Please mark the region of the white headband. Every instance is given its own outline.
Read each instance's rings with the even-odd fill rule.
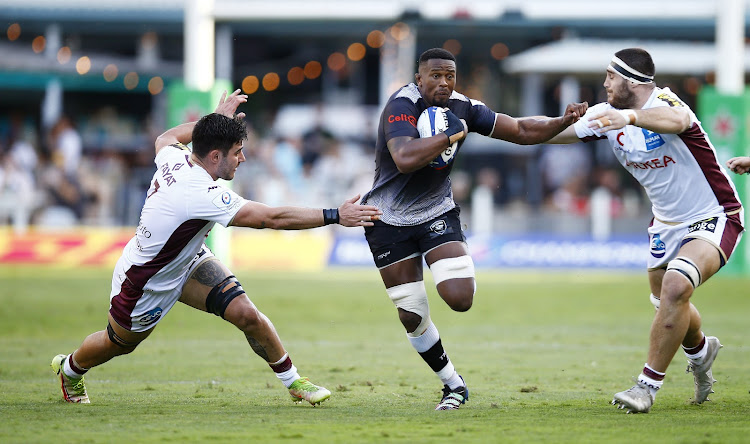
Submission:
[[[612,60],[610,63],[609,67],[625,79],[638,84],[648,84],[653,82],[653,76],[644,74],[632,68],[616,56],[613,56]]]

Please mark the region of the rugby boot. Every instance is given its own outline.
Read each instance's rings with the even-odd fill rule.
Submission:
[[[87,393],[83,376],[79,379],[72,378],[66,375],[63,370],[64,361],[69,356],[61,354],[54,357],[50,365],[52,369],[59,377],[61,385],[62,394],[65,401],[73,403],[90,403]]]
[[[331,396],[331,392],[327,389],[311,383],[307,377],[302,377],[292,383],[292,384],[289,388],[289,392],[294,402],[298,403],[303,400],[307,401],[313,406],[317,405],[326,400]]]
[[[700,404],[706,401],[711,401],[708,398],[709,394],[714,393],[712,389],[715,380],[712,375],[712,365],[717,356],[719,349],[723,347],[718,338],[711,336],[706,336],[707,348],[707,353],[702,363],[698,364],[688,361],[686,373],[693,372],[695,387],[695,395],[692,404]]]

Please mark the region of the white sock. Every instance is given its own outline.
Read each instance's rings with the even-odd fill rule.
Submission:
[[[64,374],[73,379],[81,379],[83,376],[83,374],[77,372],[70,366],[70,362],[71,356],[69,355],[64,359],[62,369],[64,373]],[[81,369],[84,370],[89,370],[87,369]]]
[[[439,339],[439,333],[434,323],[430,322],[426,330],[420,336],[413,336],[412,333],[407,333],[408,339],[415,350],[420,353],[427,351],[437,343]],[[449,388],[454,389],[464,385],[463,382],[457,373],[451,361],[448,358],[448,363],[439,371],[435,373],[443,383],[449,386]]]
[[[434,324],[431,321],[426,330],[420,336],[413,336],[413,333],[407,333],[407,336],[412,346],[418,353],[422,353],[428,350],[438,342],[439,338],[439,333]]]
[[[701,350],[694,354],[689,354],[685,352],[686,357],[694,364],[698,364],[702,363],[704,359],[707,354],[708,341],[706,340]]]
[[[281,380],[285,387],[289,388],[293,382],[300,378],[300,376],[295,365],[291,363],[291,367],[287,370],[282,372],[274,372],[277,378]],[[282,363],[289,358],[288,353],[286,353],[280,360],[274,363],[270,363],[270,365],[273,370],[273,366],[278,365]]]
[[[663,380],[656,380],[648,376],[643,373],[641,373],[638,378],[638,382],[645,384],[648,387],[653,399],[655,399],[657,392],[661,388],[663,384]],[[661,372],[656,371],[646,364],[645,363],[644,367],[658,375],[663,377],[666,374]]]
[[[451,361],[440,371],[436,373],[441,380],[444,384],[448,385],[449,388],[454,389],[460,387],[464,385],[463,381],[457,373]]]

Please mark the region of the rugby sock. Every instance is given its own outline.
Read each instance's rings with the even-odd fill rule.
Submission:
[[[63,361],[63,372],[69,377],[75,379],[80,379],[90,369],[83,368],[76,363],[73,357],[73,352]]]
[[[431,321],[429,325],[422,335],[415,336],[411,333],[407,333],[407,337],[413,347],[441,380],[445,384],[454,389],[464,385],[444,350],[437,329]]]
[[[661,388],[666,373],[659,372],[653,369],[646,363],[641,374],[640,374],[638,378],[638,382],[644,384],[648,387],[653,398],[655,399],[657,391]]]
[[[279,361],[273,363],[269,363],[269,365],[276,375],[287,388],[295,381],[300,378],[297,369],[293,364],[289,356],[287,352]]]
[[[687,348],[683,346],[683,350],[688,359],[694,364],[698,364],[701,363],[707,354],[707,344],[705,334],[700,343],[695,347],[691,348]]]

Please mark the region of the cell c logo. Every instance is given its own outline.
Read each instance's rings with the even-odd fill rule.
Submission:
[[[624,132],[619,132],[616,137],[616,139],[618,143],[620,146],[624,146],[623,141],[622,143],[621,138],[624,134]]]

